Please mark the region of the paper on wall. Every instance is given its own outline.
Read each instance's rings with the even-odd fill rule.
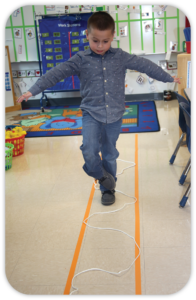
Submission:
[[[140,13],[140,9],[139,8],[137,9],[136,10],[135,6],[132,6],[128,8],[127,11],[127,12],[132,13]]]
[[[27,77],[35,77],[35,70],[27,70]]]
[[[18,83],[20,90],[21,94],[23,94],[27,92],[27,90],[26,86],[27,86],[25,82],[22,81]]]
[[[79,5],[71,5],[69,6],[70,12],[75,12],[76,13],[80,11]]]
[[[47,12],[51,11],[55,11],[55,5],[46,5],[46,10]]]
[[[18,77],[26,77],[26,71],[24,70],[20,71],[18,71]]]
[[[172,41],[170,41],[170,50],[174,52],[178,51],[177,50],[178,42]]]
[[[66,5],[64,8],[64,12],[62,13],[68,13],[69,11],[69,6]]]
[[[21,40],[22,36],[22,32],[20,28],[14,28],[14,37],[16,38],[20,38]]]
[[[145,78],[140,74],[137,78],[136,81],[137,83],[142,84],[145,82]]]
[[[16,16],[20,13],[20,9],[18,9],[13,12],[13,17],[18,17]]]
[[[32,29],[26,29],[27,38],[30,40],[30,39],[34,39],[35,37],[34,30]]]
[[[133,92],[133,88],[129,86],[126,84],[125,87],[125,94],[132,94]]]
[[[142,17],[149,17],[150,15],[150,13],[148,12],[143,12],[142,15]]]
[[[35,70],[35,77],[40,77],[40,70]]]
[[[128,87],[127,90],[129,94],[132,94],[133,92],[133,88],[132,87]]]
[[[165,35],[167,33],[159,31],[155,31],[154,34],[163,35]]]
[[[163,29],[163,20],[159,19],[155,19],[155,29],[159,30]]]
[[[166,10],[167,6],[168,5],[159,5],[160,9],[160,10],[158,14],[160,15],[161,14]]]
[[[152,84],[154,81],[154,79],[150,77],[148,77],[149,84]]]
[[[12,76],[13,78],[17,78],[17,71],[13,70],[12,72]]]
[[[80,11],[91,12],[93,7],[96,5],[81,5]]]
[[[120,36],[125,37],[127,36],[127,26],[124,26],[120,27]]]
[[[170,60],[171,58],[171,51],[167,51],[166,55],[165,60]]]
[[[13,13],[13,17],[17,17],[17,11],[16,9]]]
[[[144,21],[144,26],[145,32],[152,31],[152,26],[151,22],[146,21],[145,23]]]
[[[119,5],[119,9],[123,10],[127,10],[128,6],[126,5]]]
[[[167,6],[168,5],[159,5],[157,6],[156,6],[152,8],[152,12],[157,12],[158,14],[159,15],[160,15],[166,10]]]
[[[18,45],[18,54],[22,54],[22,45]]]
[[[65,13],[65,6],[63,5],[56,5],[55,7],[55,11],[58,13]]]

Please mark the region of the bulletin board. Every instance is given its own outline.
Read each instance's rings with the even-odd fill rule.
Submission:
[[[43,74],[45,74],[51,69],[61,63],[66,61],[75,54],[79,51],[83,51],[89,48],[89,44],[87,39],[85,31],[87,27],[87,20],[93,13],[88,13],[79,15],[75,14],[59,16],[60,17],[44,16],[39,20],[40,38],[41,47],[42,65]],[[78,76],[72,76],[62,80],[47,90],[55,91],[78,90],[80,89],[80,82]]]

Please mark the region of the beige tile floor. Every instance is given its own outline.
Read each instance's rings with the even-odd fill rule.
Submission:
[[[25,138],[25,153],[20,156],[13,158],[12,168],[5,173],[5,203],[6,213],[5,217],[6,229],[6,276],[11,286],[18,291],[25,294],[44,295],[48,294],[59,295],[63,294],[93,183],[93,179],[87,176],[82,169],[83,159],[79,146],[82,142],[82,136],[62,137]],[[179,209],[179,203],[190,179],[190,173],[184,186],[178,185],[178,180],[189,158],[189,153],[186,147],[181,147],[173,166],[169,165],[169,160],[179,138],[178,115],[178,105],[176,100],[170,102],[158,101],[156,102],[161,131],[150,133],[138,133],[138,149],[140,228],[141,262],[141,287],[143,295],[165,295],[175,293],[183,288],[189,280],[191,269],[191,199],[183,209]],[[84,236],[76,268],[75,274],[84,270],[96,267],[115,272],[125,269],[130,266],[135,257],[135,250],[134,241],[120,232],[98,230],[87,227]],[[89,295],[135,295],[135,264],[129,271],[120,277],[98,271],[87,272],[75,278],[74,285],[78,287],[78,294]],[[118,212],[110,214],[96,215],[88,221],[93,226],[114,228],[122,230],[134,236],[135,232],[135,211],[133,204]],[[117,144],[121,159],[129,161],[135,161],[135,134],[121,134]],[[117,209],[134,200],[116,192],[116,202],[113,206],[105,207],[100,204],[100,190],[95,190],[90,213],[108,211]],[[131,196],[135,196],[135,172],[133,168],[127,170],[118,178],[117,189]],[[6,124],[13,124],[12,117],[20,112],[6,113]],[[118,173],[129,164],[118,161]]]

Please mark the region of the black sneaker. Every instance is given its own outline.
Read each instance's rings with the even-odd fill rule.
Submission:
[[[103,170],[104,175],[103,177],[99,179],[99,183],[108,190],[112,190],[116,187],[116,183],[114,177],[104,169]]]
[[[101,204],[102,203],[104,205],[112,205],[115,201],[115,190],[110,190],[102,192]]]

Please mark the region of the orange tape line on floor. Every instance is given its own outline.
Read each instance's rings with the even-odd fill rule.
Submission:
[[[140,223],[139,204],[139,182],[138,163],[138,136],[136,133],[135,138],[135,165],[136,163],[135,170],[135,196],[137,199],[137,200],[135,204],[135,240],[138,246],[140,247]],[[135,262],[135,294],[137,295],[141,295],[141,272],[140,259],[140,255],[137,260]],[[136,245],[135,246],[135,258],[138,256],[139,252],[139,251]]]
[[[67,281],[64,292],[64,295],[69,295],[71,287],[72,280],[74,275],[80,251],[84,235],[86,226],[83,222],[82,225],[78,240],[73,258]],[[88,218],[92,202],[95,190],[94,184],[93,184],[90,195],[86,210],[83,221],[87,218]]]

